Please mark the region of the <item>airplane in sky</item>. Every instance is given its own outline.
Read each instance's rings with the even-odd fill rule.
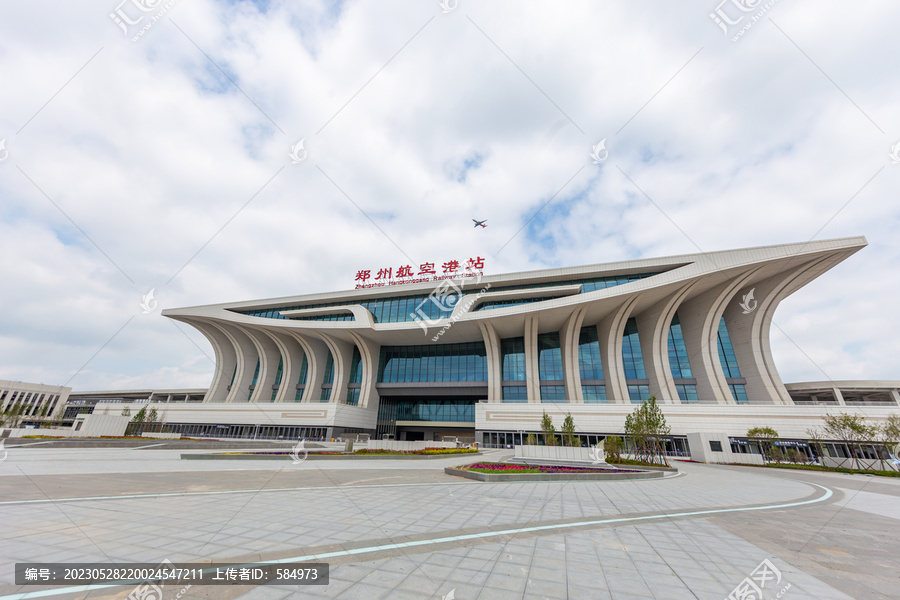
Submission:
[[[478,227],[479,226],[483,228],[487,227],[486,226],[485,224],[487,220],[487,219],[479,221],[479,220],[472,219],[475,224],[474,227]]]

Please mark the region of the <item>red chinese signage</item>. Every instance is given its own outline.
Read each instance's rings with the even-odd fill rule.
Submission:
[[[431,262],[421,263],[418,267],[411,265],[360,270],[355,274],[356,289],[436,281],[461,277],[482,277],[485,258],[478,256],[462,262],[455,260],[450,260],[439,264]]]

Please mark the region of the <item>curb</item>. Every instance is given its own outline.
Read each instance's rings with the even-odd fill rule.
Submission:
[[[565,481],[607,481],[645,479],[656,479],[665,477],[665,473],[658,471],[642,471],[634,473],[527,473],[520,474],[508,473],[491,474],[475,472],[449,467],[445,467],[444,472],[449,475],[462,477],[484,482],[542,482]]]
[[[304,460],[343,460],[362,459],[366,460],[383,459],[425,460],[436,459],[443,459],[460,456],[455,454],[435,455],[358,455],[354,454],[340,455],[320,455],[310,452]],[[179,458],[187,460],[294,460],[292,454],[272,455],[260,453],[256,455],[252,454],[181,454]],[[480,456],[480,453],[469,453],[462,456]]]

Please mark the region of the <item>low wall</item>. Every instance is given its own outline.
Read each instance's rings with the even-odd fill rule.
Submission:
[[[423,450],[427,448],[456,448],[457,444],[453,442],[419,441],[378,440],[370,440],[366,447],[369,450],[411,451]]]
[[[515,448],[515,458],[574,461],[598,464],[605,464],[605,457],[602,451],[595,451],[593,447],[574,447],[552,446],[518,445]]]
[[[145,432],[141,433],[141,437],[149,438],[162,439],[181,439],[181,433],[155,433]]]

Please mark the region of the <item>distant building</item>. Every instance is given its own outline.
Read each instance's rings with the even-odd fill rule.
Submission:
[[[29,424],[59,418],[62,414],[71,391],[71,387],[38,384],[16,381],[0,380],[0,412],[7,412],[22,408],[19,418],[22,424]]]

